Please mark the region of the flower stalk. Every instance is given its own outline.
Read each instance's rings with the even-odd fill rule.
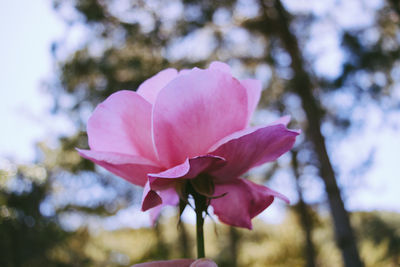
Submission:
[[[199,194],[198,193],[196,197],[194,197],[195,202],[196,222],[196,229],[197,249],[197,258],[205,258],[204,235],[204,228],[203,230],[204,222],[203,211],[205,211],[207,207],[206,206],[206,197],[203,196]]]
[[[204,214],[207,210],[208,204],[208,200],[206,196],[197,192],[191,182],[190,182],[188,183],[187,184],[187,192],[193,197],[195,206],[194,208],[196,215],[196,229],[197,251],[197,258],[205,258],[204,234]]]

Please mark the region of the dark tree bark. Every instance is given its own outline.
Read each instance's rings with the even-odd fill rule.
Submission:
[[[292,166],[294,174],[296,181],[296,186],[298,194],[299,200],[296,208],[304,234],[306,243],[305,245],[306,265],[308,267],[316,267],[315,260],[316,257],[315,252],[315,248],[312,239],[312,233],[313,223],[306,203],[303,198],[302,190],[299,183],[299,179],[300,175],[299,172],[299,168],[297,158],[297,152],[294,150],[292,150]]]
[[[157,240],[156,247],[156,251],[157,251],[156,255],[160,260],[168,258],[169,254],[169,249],[163,238],[162,232],[163,230],[160,224],[158,223],[156,223],[154,229]]]
[[[182,222],[181,221],[178,225],[179,245],[180,243],[181,257],[184,258],[191,258],[191,253],[190,249],[191,247],[188,235],[185,224]]]
[[[398,0],[389,0],[390,3],[392,7],[395,11],[400,18],[400,1]]]
[[[359,256],[357,245],[350,222],[349,215],[345,208],[336,179],[334,171],[326,148],[324,137],[321,132],[321,122],[322,114],[317,101],[313,94],[314,87],[311,81],[310,75],[306,72],[303,60],[296,37],[290,30],[290,17],[280,0],[266,1],[260,0],[265,20],[269,22],[274,21],[273,25],[274,27],[273,32],[278,37],[291,58],[291,67],[294,73],[293,86],[293,90],[301,99],[303,108],[305,112],[308,122],[308,127],[306,133],[309,140],[313,143],[314,149],[319,159],[320,167],[320,173],[324,183],[333,220],[336,239],[337,244],[341,251],[343,260],[346,267],[361,267],[363,264]]]

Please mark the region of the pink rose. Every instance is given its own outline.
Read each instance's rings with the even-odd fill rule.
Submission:
[[[217,267],[216,263],[211,260],[202,258],[204,259],[192,260],[194,259],[181,259],[165,261],[161,261],[142,263],[131,266],[134,267]]]
[[[120,91],[113,94],[97,107],[88,122],[87,128],[90,150],[78,150],[80,155],[88,159],[132,183],[144,187],[142,211],[150,210],[151,217],[155,221],[163,205],[177,205],[183,189],[188,182],[197,192],[210,198],[210,204],[221,221],[227,224],[252,229],[251,219],[268,207],[276,196],[289,203],[286,197],[266,187],[240,177],[251,168],[276,159],[292,147],[299,132],[287,129],[288,117],[284,117],[276,122],[266,126],[249,127],[249,120],[259,101],[261,90],[261,82],[252,79],[238,80],[231,76],[229,65],[219,62],[214,62],[205,70],[196,68],[179,72],[174,69],[167,69],[160,72],[140,85],[137,91]]]

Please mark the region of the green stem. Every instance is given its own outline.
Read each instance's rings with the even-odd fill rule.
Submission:
[[[203,225],[204,227],[204,221],[203,212],[207,210],[207,198],[203,195],[199,194],[193,187],[191,183],[189,183],[188,186],[188,190],[189,194],[193,197],[195,203],[196,223],[196,228],[197,250],[197,257],[200,258],[205,258],[204,234]]]
[[[203,211],[200,207],[199,209],[195,198],[196,208],[196,228],[197,248],[197,258],[205,258],[204,238],[204,232],[203,228],[204,222]]]

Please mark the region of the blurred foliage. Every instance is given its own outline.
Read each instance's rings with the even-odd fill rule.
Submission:
[[[296,214],[290,211],[281,224],[268,224],[256,218],[253,231],[237,229],[240,239],[237,256],[238,266],[260,267],[267,266],[304,266],[303,248],[304,242],[299,224],[296,223]],[[101,245],[102,251],[111,251],[115,254],[122,254],[129,258],[127,265],[138,262],[167,258],[174,258],[179,257],[179,245],[176,241],[178,237],[178,231],[176,225],[177,221],[169,217],[162,220],[159,226],[162,230],[164,244],[170,249],[167,255],[153,254],[158,245],[158,241],[154,231],[147,228],[139,229],[123,229],[110,232],[98,233],[92,243]],[[400,214],[373,212],[375,213],[356,213],[352,215],[355,222],[355,227],[359,232],[361,248],[361,253],[364,257],[366,266],[398,266],[399,255],[398,244],[399,234],[397,229],[385,230],[400,223]],[[318,248],[317,266],[326,267],[342,266],[341,257],[333,241],[330,222],[327,218],[319,217],[319,225],[315,228],[314,237],[315,243]],[[210,223],[205,227],[206,239],[206,254],[218,263],[220,267],[231,266],[229,244],[228,238],[229,234],[229,227],[222,225],[216,226]],[[379,237],[379,241],[375,242],[370,232],[364,233],[365,218],[370,218],[370,224],[381,223],[379,228],[373,229],[373,233]],[[195,237],[194,226],[188,223],[186,229],[190,229],[189,234],[192,241]],[[105,257],[94,253],[92,260],[102,259]],[[390,247],[393,243],[397,243],[397,247]],[[217,227],[217,234],[215,234],[215,227]],[[192,252],[194,255],[194,246]]]
[[[43,201],[47,196],[48,191],[47,175],[46,171],[42,166],[23,166],[19,167],[15,174],[11,175],[7,180],[1,180],[5,183],[0,186],[0,265],[5,267],[12,266],[90,266],[91,262],[88,256],[83,253],[80,249],[85,243],[88,238],[88,234],[83,230],[72,233],[65,231],[59,224],[57,214],[47,215],[43,215],[40,209]]]

